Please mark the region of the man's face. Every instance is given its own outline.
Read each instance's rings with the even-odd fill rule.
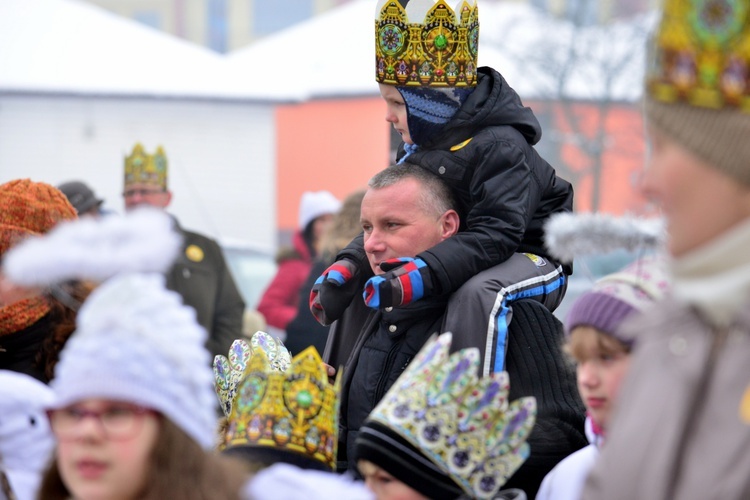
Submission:
[[[413,144],[409,133],[407,111],[404,100],[397,88],[391,85],[379,84],[380,93],[387,105],[385,118],[387,122],[392,124],[395,130],[400,134],[403,141],[408,144]]]
[[[421,204],[422,185],[416,179],[408,178],[381,189],[368,189],[363,199],[361,209],[361,222],[364,232],[364,247],[374,274],[384,274],[379,265],[383,261],[400,257],[413,257],[454,234],[458,228],[458,216],[455,211],[450,210],[441,215],[430,213]]]
[[[666,219],[669,237],[668,247],[671,254],[678,257],[707,243],[741,222],[750,217],[750,187],[745,186],[693,155],[676,142],[652,128],[649,132],[652,150],[641,185],[644,195],[659,205]]]
[[[163,209],[167,207],[171,200],[171,193],[156,186],[140,183],[138,184],[132,184],[126,187],[123,194],[126,210],[130,210],[140,206],[149,206]]]

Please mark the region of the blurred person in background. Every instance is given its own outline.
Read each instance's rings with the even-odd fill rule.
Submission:
[[[45,415],[45,408],[51,404],[53,397],[52,390],[45,384],[25,374],[0,369],[0,500],[30,500],[35,498],[43,472],[51,457],[54,447],[54,440]]]
[[[77,302],[72,304],[59,295],[52,295],[54,288],[48,290],[23,288],[13,284],[5,278],[0,268],[0,368],[24,373],[46,383],[52,378],[54,365],[63,346],[75,327],[76,307],[90,291],[91,287],[83,283],[70,283],[65,286],[66,293]],[[76,211],[62,192],[49,184],[23,179],[8,182],[0,186],[0,259],[12,247],[27,237],[46,233],[59,222],[77,219]]]
[[[268,332],[284,340],[287,326],[297,313],[301,287],[307,278],[314,260],[318,255],[322,237],[331,223],[334,215],[341,208],[341,203],[334,195],[327,191],[307,191],[302,194],[299,207],[298,228],[292,238],[292,246],[279,249],[276,258],[278,267],[277,272],[260,299],[257,309],[264,316],[269,328]]]
[[[62,191],[76,210],[79,217],[89,216],[94,217],[100,217],[103,213],[101,207],[104,201],[96,196],[91,188],[86,184],[80,181],[69,181],[59,185],[58,189]]]
[[[207,347],[213,355],[226,353],[234,339],[241,337],[245,305],[226,263],[221,249],[217,242],[203,235],[182,228],[176,218],[172,217],[175,226],[183,238],[183,247],[174,264],[167,274],[167,287],[179,293],[187,305],[195,309],[199,323],[209,332]],[[126,211],[145,205],[165,210],[171,202],[172,195],[167,186],[168,170],[167,157],[160,146],[153,155],[147,154],[141,144],[136,144],[131,154],[125,158],[124,187],[123,193]]]
[[[331,224],[321,238],[319,256],[314,260],[306,281],[300,288],[297,313],[293,320],[287,325],[285,345],[293,354],[297,354],[309,346],[315,346],[318,351],[322,353],[325,347],[329,328],[320,324],[310,312],[308,303],[310,291],[319,275],[334,262],[337,253],[345,247],[355,237],[361,232],[360,209],[365,190],[358,190],[345,198],[340,209],[334,216]]]
[[[672,290],[670,298],[628,325],[628,332],[639,337],[602,452],[587,480],[582,497],[586,499],[750,499],[750,267],[750,107],[750,54],[746,49],[750,43],[747,1],[699,2],[665,0],[661,24],[649,42],[650,61],[645,88],[645,117],[651,148],[641,182],[642,193],[661,208],[667,224]]]

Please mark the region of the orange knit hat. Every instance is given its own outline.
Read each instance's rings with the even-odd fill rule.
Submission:
[[[45,233],[55,226],[61,220],[77,219],[76,211],[63,193],[53,186],[42,182],[34,182],[29,179],[18,179],[0,185],[0,241],[0,255],[4,254],[8,249],[27,236]]]

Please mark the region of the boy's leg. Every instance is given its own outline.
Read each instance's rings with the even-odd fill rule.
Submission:
[[[539,301],[552,311],[558,306],[564,295],[567,284],[567,278],[560,265],[545,258],[529,254],[516,253],[503,263],[482,272],[473,277],[454,293],[449,301],[443,323],[442,332],[453,331],[452,351],[468,347],[476,347],[480,349],[481,359],[481,376],[504,370],[508,328],[511,318],[511,302],[521,299],[530,299]]]

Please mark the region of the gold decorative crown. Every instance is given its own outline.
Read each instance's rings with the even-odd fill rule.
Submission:
[[[248,362],[256,351],[264,352],[272,370],[284,372],[290,366],[292,357],[290,352],[281,341],[265,332],[258,331],[251,338],[249,342],[243,339],[233,341],[227,357],[220,355],[215,355],[213,367],[215,382],[215,389],[225,416],[229,417],[232,413],[234,403],[237,393],[238,386],[244,377]]]
[[[384,425],[408,441],[450,477],[472,498],[491,498],[528,456],[529,450],[526,440],[534,424],[536,415],[536,401],[533,397],[521,398],[509,404],[507,399],[509,387],[507,372],[498,372],[478,380],[479,353],[476,348],[464,349],[449,356],[452,334],[446,333],[429,340],[370,415],[369,419]]]
[[[461,0],[458,17],[445,0],[438,0],[427,12],[422,22],[410,23],[407,13],[411,8],[411,4],[404,8],[399,0],[386,0],[378,10],[378,17],[375,22],[376,48],[376,80],[380,83],[393,85],[450,87],[467,87],[476,85],[479,26],[477,1],[471,5],[465,0]],[[420,3],[412,0],[412,4]]]
[[[718,109],[728,107],[738,108],[745,112],[750,112],[750,4],[745,0],[665,0],[661,24],[652,41],[654,50],[647,80],[647,90],[654,99],[665,102],[685,102],[695,106]]]
[[[291,452],[323,464],[331,470],[335,469],[338,438],[339,395],[341,387],[340,373],[333,385],[329,384],[327,372],[315,347],[309,347],[292,359],[291,364],[286,371],[274,371],[264,349],[256,350],[247,363],[242,380],[237,384],[234,399],[228,419],[228,426],[220,449],[225,449],[239,446],[264,447]]]
[[[126,187],[134,184],[145,184],[157,186],[165,190],[167,189],[167,159],[162,146],[158,146],[155,153],[152,155],[147,154],[141,144],[137,143],[134,147],[130,155],[125,157],[125,169],[124,184]]]

